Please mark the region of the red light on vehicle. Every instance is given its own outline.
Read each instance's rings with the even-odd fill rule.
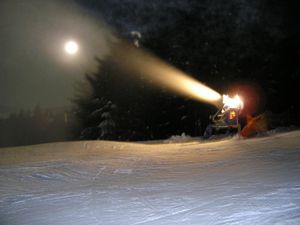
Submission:
[[[231,120],[236,118],[236,112],[234,111],[230,111],[229,118]]]

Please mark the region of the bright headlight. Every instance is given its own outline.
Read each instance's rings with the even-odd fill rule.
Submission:
[[[237,95],[232,98],[227,95],[223,95],[223,101],[224,107],[232,108],[236,108],[241,109],[243,108],[243,102],[239,96]]]

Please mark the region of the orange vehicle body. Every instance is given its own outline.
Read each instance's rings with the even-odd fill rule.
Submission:
[[[260,133],[266,132],[268,129],[268,124],[267,119],[265,114],[261,114],[261,115],[255,117],[247,116],[247,123],[245,127],[241,130],[240,135],[244,137],[252,137]]]

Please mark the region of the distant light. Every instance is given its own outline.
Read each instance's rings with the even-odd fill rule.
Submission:
[[[67,54],[73,55],[77,53],[79,48],[77,43],[74,41],[68,41],[67,43],[66,41],[64,48]]]

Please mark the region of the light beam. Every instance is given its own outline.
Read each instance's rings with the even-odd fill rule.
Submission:
[[[218,106],[221,104],[222,98],[220,94],[204,84],[185,73],[168,64],[162,60],[156,57],[150,53],[144,50],[138,49],[124,42],[120,42],[112,48],[111,57],[114,63],[131,74],[134,74],[140,76],[144,76],[158,85],[162,86],[175,92],[181,95],[190,97],[196,100],[202,101]]]

